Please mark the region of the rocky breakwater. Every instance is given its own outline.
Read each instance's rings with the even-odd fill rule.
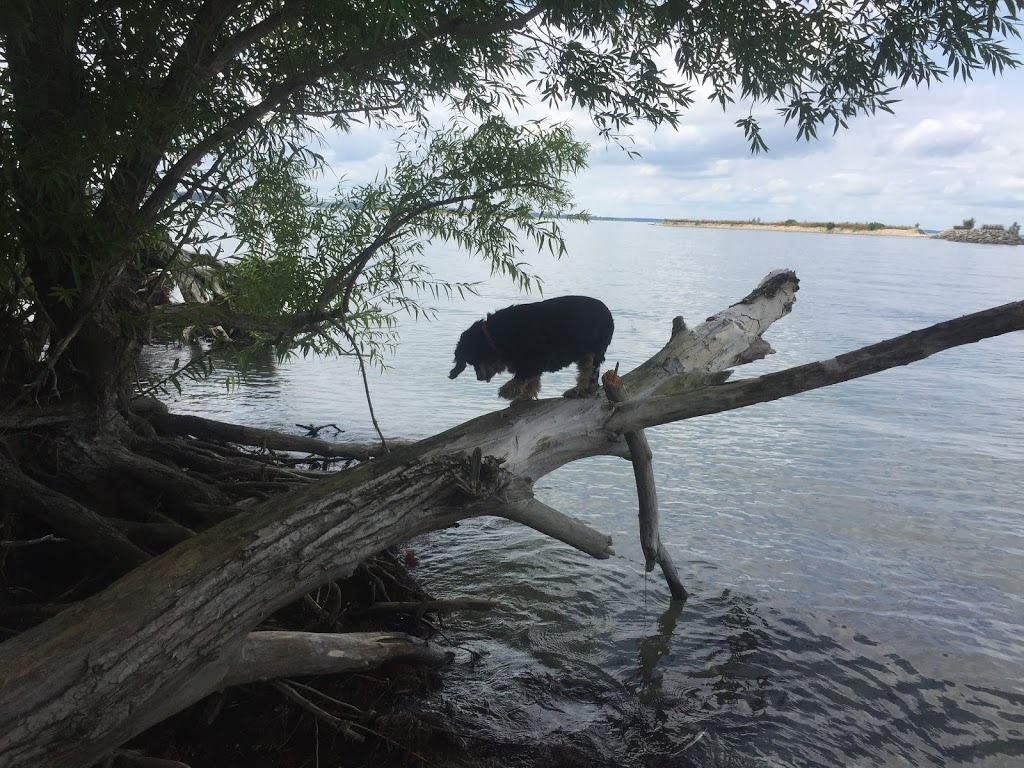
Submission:
[[[1015,226],[1008,229],[1001,227],[992,226],[975,229],[956,227],[940,232],[932,237],[957,242],[999,245],[1024,245],[1024,241],[1019,234],[1019,227]]]

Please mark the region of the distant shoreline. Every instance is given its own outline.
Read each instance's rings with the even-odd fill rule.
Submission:
[[[771,222],[765,223],[745,221],[729,221],[674,219],[663,219],[659,225],[666,226],[701,228],[758,230],[765,231],[796,232],[830,234],[844,234],[911,237],[929,237],[917,227],[853,223],[846,222],[833,224],[814,222]]]

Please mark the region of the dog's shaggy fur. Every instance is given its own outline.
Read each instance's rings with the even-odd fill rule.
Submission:
[[[564,397],[587,397],[597,392],[599,370],[614,331],[613,317],[607,307],[599,300],[583,296],[565,296],[534,303],[514,305],[498,311],[475,323],[461,335],[455,350],[455,365],[448,377],[454,379],[469,365],[473,366],[478,380],[488,382],[498,373],[507,370],[515,375],[498,390],[499,396],[509,400],[535,399],[539,394],[541,373],[557,371],[575,362],[578,370],[577,385],[564,393]]]

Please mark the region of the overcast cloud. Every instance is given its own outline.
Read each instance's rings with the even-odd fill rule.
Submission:
[[[700,101],[685,115],[679,131],[635,127],[633,138],[642,158],[633,160],[617,147],[604,145],[583,115],[566,113],[556,117],[572,120],[581,138],[593,141],[588,169],[573,181],[578,204],[594,215],[631,217],[841,221],[878,221],[940,230],[971,216],[980,223],[1024,223],[1024,72],[1012,72],[999,77],[979,73],[970,83],[942,83],[929,89],[899,92],[895,113],[856,118],[849,129],[832,136],[828,129],[819,141],[795,141],[795,127],[785,127],[768,111],[762,123],[770,151],[753,156],[735,120],[746,112],[741,108],[724,114],[717,104]],[[369,181],[393,161],[391,138],[379,133],[358,129],[351,134],[331,138],[326,154],[334,172],[352,181]],[[539,117],[542,113],[531,109],[523,118]]]

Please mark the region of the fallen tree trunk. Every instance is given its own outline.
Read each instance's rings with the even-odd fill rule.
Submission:
[[[678,321],[668,346],[624,379],[632,400],[616,405],[604,399],[531,401],[476,418],[444,433],[272,499],[188,540],[133,570],[109,588],[0,646],[0,764],[12,766],[87,766],[134,735],[227,684],[245,652],[247,638],[264,617],[321,583],[350,574],[367,556],[418,534],[478,515],[499,515],[562,533],[561,539],[604,552],[608,539],[531,498],[533,481],[569,461],[598,454],[625,455],[623,434],[664,423],[780,398],[921,359],[940,350],[1024,328],[1024,301],[965,317],[826,361],[745,381],[705,386],[725,379],[729,368],[771,352],[760,334],[791,309],[798,283],[791,271],[770,274],[750,296],[691,331]]]

